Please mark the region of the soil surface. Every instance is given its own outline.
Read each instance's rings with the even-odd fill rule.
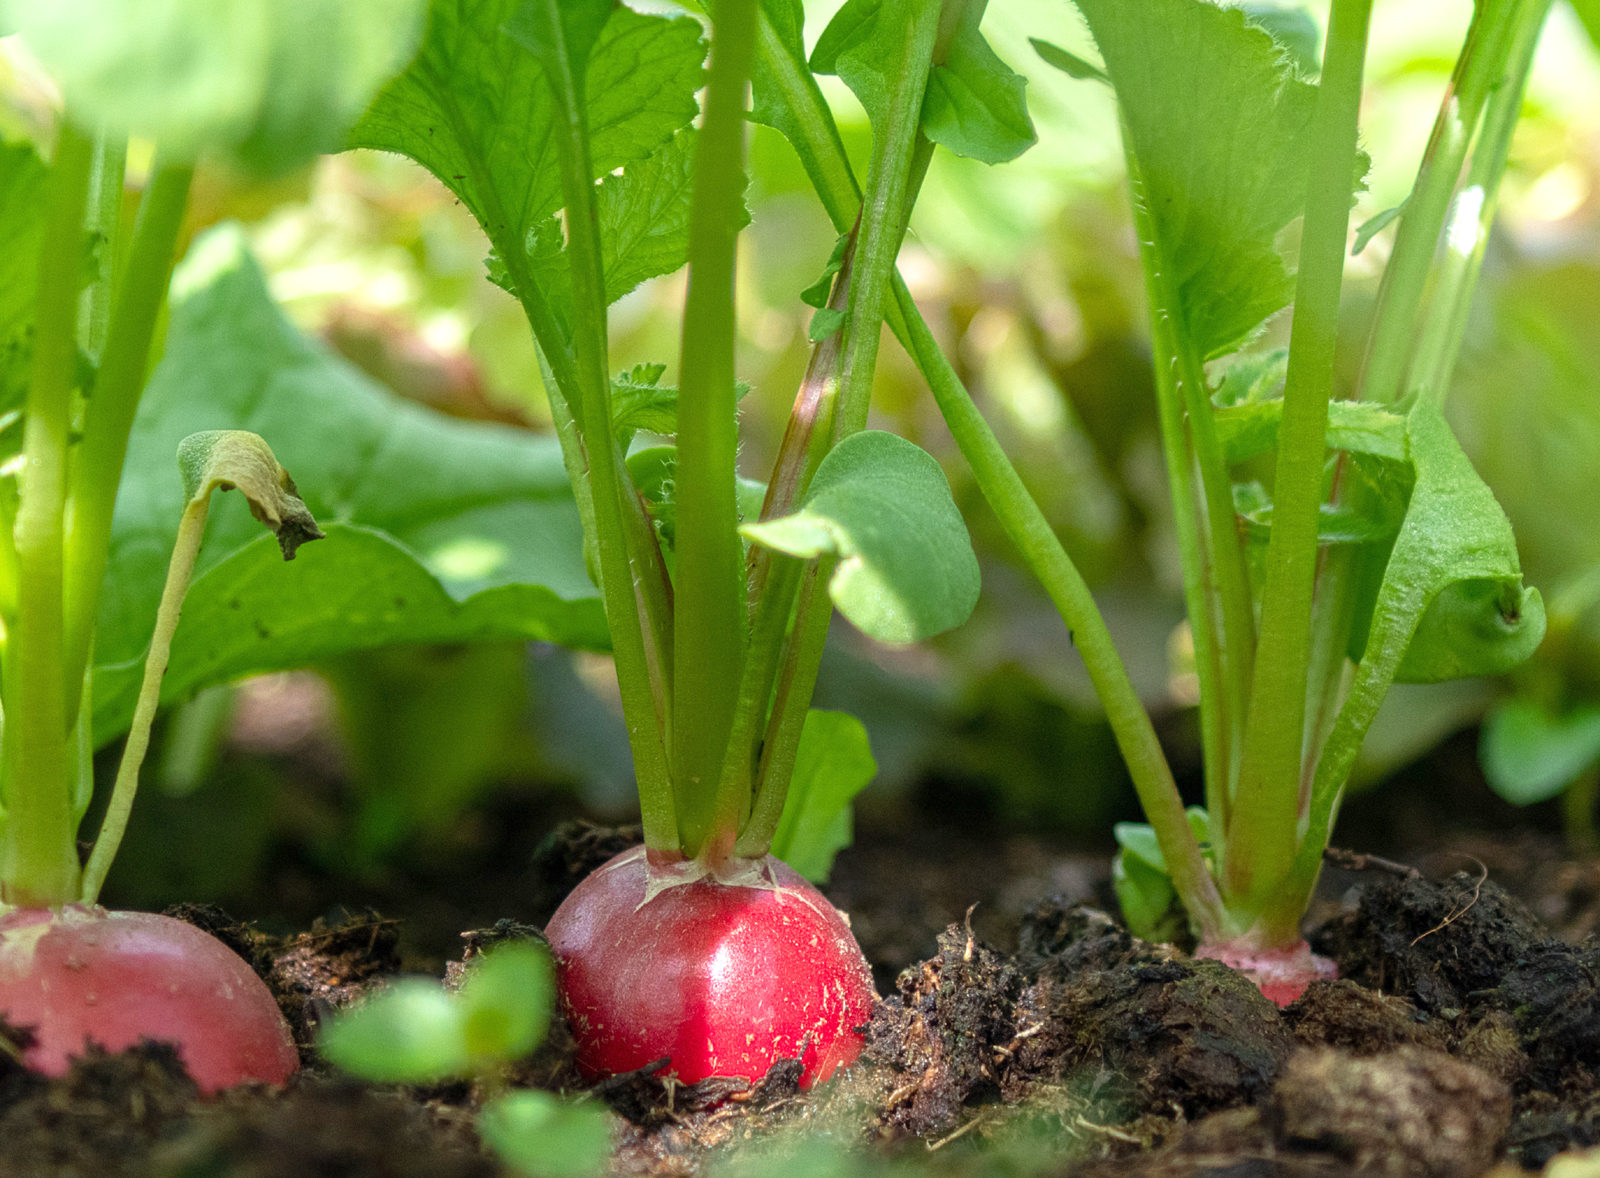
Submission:
[[[587,1090],[615,1112],[613,1173],[647,1175],[805,1173],[848,1176],[911,1170],[948,1175],[1414,1175],[1423,1178],[1540,1172],[1558,1153],[1600,1146],[1600,948],[1589,937],[1600,915],[1600,865],[1563,860],[1551,847],[1478,845],[1439,853],[1423,866],[1471,864],[1433,878],[1381,859],[1328,870],[1311,942],[1341,969],[1281,1011],[1228,967],[1135,939],[1104,911],[1104,862],[1019,836],[968,859],[959,854],[962,835],[925,832],[863,843],[841,856],[828,894],[849,911],[885,996],[867,1027],[863,1059],[835,1082],[804,1093],[788,1060],[759,1082],[717,1079],[686,1087],[657,1069],[614,1078]],[[203,1101],[170,1048],[152,1043],[115,1056],[93,1051],[60,1081],[27,1073],[0,1052],[0,1175],[39,1176],[485,1178],[508,1173],[479,1142],[472,1124],[481,1094],[465,1083],[426,1089],[366,1086],[331,1073],[313,1052],[320,1021],[426,956],[407,949],[407,924],[365,910],[272,937],[205,905],[170,910],[222,938],[268,981],[301,1044],[305,1070],[286,1090],[246,1089]],[[454,963],[508,937],[531,937],[586,871],[637,838],[637,831],[570,822],[544,841],[525,863],[499,923],[455,935]],[[545,1044],[513,1070],[511,1083],[578,1094],[570,1041],[558,1018]],[[0,1029],[14,1047],[27,1030]]]

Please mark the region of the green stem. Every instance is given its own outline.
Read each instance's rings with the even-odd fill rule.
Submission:
[[[921,110],[939,26],[940,5],[932,0],[918,0],[902,32],[896,82],[882,126],[874,128],[873,147],[854,258],[840,375],[838,438],[862,430],[867,422],[888,286],[907,225],[906,197],[920,124]]]
[[[670,756],[684,851],[694,856],[705,844],[715,857],[733,844],[739,816],[718,819],[717,790],[733,724],[745,656],[747,617],[744,553],[739,536],[736,497],[737,415],[735,385],[735,263],[739,216],[746,184],[743,164],[745,97],[755,49],[758,0],[717,0],[714,10],[714,37],[702,125],[696,146],[688,248],[689,272],[680,361],[675,499],[677,518],[674,630],[674,705]]]
[[[210,501],[210,493],[189,503],[183,512],[145,663],[143,677],[108,807],[82,878],[80,902],[94,905],[121,843],[138,786],[140,770],[148,750],[151,726],[160,703],[161,684],[169,661],[172,640],[179,623],[183,603],[204,536]]]
[[[734,848],[740,856],[757,857],[768,852],[782,815],[803,729],[831,622],[832,606],[827,587],[838,562],[826,557],[802,572],[794,625],[777,682],[776,696],[763,738],[750,815]]]
[[[1393,251],[1385,269],[1362,378],[1362,397],[1379,402],[1393,402],[1405,391],[1402,386],[1419,326],[1418,320],[1440,232],[1484,105],[1501,80],[1510,28],[1523,0],[1484,0],[1477,7],[1463,50],[1448,86],[1419,172],[1399,223]]]
[[[540,55],[556,105],[558,145],[574,302],[572,379],[581,393],[581,412],[574,412],[590,478],[601,585],[639,790],[646,843],[652,850],[670,853],[681,849],[666,750],[670,734],[652,688],[651,662],[645,648],[644,606],[637,593],[622,496],[627,491],[611,422],[610,388],[607,370],[607,325],[602,258],[582,87],[568,53],[558,0],[539,0],[531,7],[550,51]],[[553,366],[565,358],[551,355]]]
[[[89,210],[88,229],[99,235],[101,263],[99,274],[86,293],[81,335],[84,351],[97,365],[101,360],[112,309],[112,298],[115,284],[126,161],[126,136],[103,132],[96,139],[87,201]]]
[[[1207,808],[1213,820],[1225,825],[1229,818],[1229,697],[1224,692],[1223,637],[1207,586],[1210,580],[1194,496],[1194,466],[1177,371],[1175,327],[1159,285],[1146,279],[1151,302],[1151,322],[1158,415],[1183,579],[1185,600],[1200,687],[1201,741]],[[1124,140],[1134,219],[1143,269],[1147,276],[1159,275],[1161,265],[1140,171],[1125,134]]]
[[[993,510],[1058,609],[1089,674],[1129,770],[1144,811],[1152,823],[1178,895],[1208,941],[1216,938],[1223,929],[1219,894],[1184,814],[1183,804],[1153,728],[1088,587],[923,320],[907,287],[896,275],[894,297],[909,327],[913,357],[925,375],[945,420]]]
[[[1253,908],[1286,874],[1294,857],[1301,811],[1300,783],[1326,441],[1360,105],[1372,0],[1333,0],[1312,132],[1313,141],[1274,485],[1273,521],[1266,557],[1261,603],[1260,649],[1268,653],[1256,668],[1234,808],[1227,835],[1226,886],[1230,902]]]
[[[69,492],[70,509],[66,529],[66,675],[74,683],[85,673],[102,583],[105,576],[115,502],[132,426],[148,371],[152,338],[169,286],[176,245],[185,214],[193,172],[191,165],[159,167],[141,204],[125,275],[116,293],[93,395],[89,401],[82,442],[71,466]]]
[[[1418,391],[1442,405],[1461,346],[1498,201],[1499,190],[1522,105],[1527,76],[1551,0],[1525,0],[1512,25],[1503,81],[1491,93],[1468,171],[1466,182],[1451,204],[1444,236],[1444,248],[1436,266],[1431,302],[1405,391]]]
[[[27,397],[20,504],[15,529],[19,576],[17,625],[7,644],[3,680],[7,722],[0,740],[0,771],[4,785],[5,819],[0,839],[0,900],[22,906],[57,906],[77,899],[79,871],[75,845],[68,749],[69,713],[78,696],[74,689],[69,702],[63,655],[63,531],[84,220],[92,151],[90,142],[64,121],[48,183],[46,217],[40,253],[31,381]]]

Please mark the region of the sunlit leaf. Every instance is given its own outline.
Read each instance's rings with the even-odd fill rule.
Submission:
[[[845,438],[824,458],[797,513],[742,528],[754,542],[803,559],[830,557],[839,560],[828,587],[834,603],[853,624],[880,641],[913,643],[965,622],[977,600],[980,575],[965,524],[952,499],[946,478],[935,460],[913,443],[883,431],[864,431]]]
[[[1162,270],[1175,289],[1180,328],[1203,359],[1226,354],[1291,299],[1294,282],[1276,248],[1277,234],[1299,213],[1304,199],[1316,88],[1296,78],[1279,44],[1240,9],[1220,7],[1204,0],[1079,0],[1122,108],[1129,145],[1141,172],[1143,200],[1154,223]]]
[[[961,156],[996,165],[1018,157],[1038,139],[1025,100],[1026,81],[997,56],[980,31],[981,5],[968,4],[949,44],[944,61],[932,68],[922,110],[923,130],[930,140]]]
[[[543,69],[534,54],[503,31],[521,7],[521,0],[433,0],[421,49],[407,71],[383,90],[351,135],[350,146],[402,152],[429,169],[468,206],[495,242],[520,242],[562,205],[552,97]],[[595,178],[651,156],[695,117],[705,49],[700,26],[694,19],[645,15],[618,4],[600,31],[588,59],[585,82],[591,155]]]
[[[1371,402],[1336,400],[1330,402],[1326,444],[1329,449],[1363,453],[1403,462],[1408,458],[1405,418]],[[1227,463],[1236,464],[1275,450],[1283,403],[1279,398],[1217,409],[1215,415],[1216,429]]]
[[[812,709],[806,715],[788,795],[772,846],[772,852],[812,882],[826,883],[837,852],[852,843],[854,831],[851,804],[855,796],[870,783],[878,771],[866,730],[859,720],[847,713]]]

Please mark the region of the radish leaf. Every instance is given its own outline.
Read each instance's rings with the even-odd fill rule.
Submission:
[[[274,439],[279,458],[296,474],[301,495],[324,525],[328,539],[303,549],[291,570],[238,501],[217,503],[175,640],[162,699],[179,700],[204,686],[252,672],[301,666],[342,651],[389,644],[536,637],[578,646],[605,647],[603,613],[583,563],[578,515],[555,441],[506,427],[453,420],[396,398],[300,334],[273,303],[237,229],[222,229],[199,241],[175,279],[166,351],[147,388],[133,431],[116,514],[96,640],[95,735],[101,743],[120,732],[130,713],[184,496],[170,459],[180,440],[203,429],[242,428]]]
[[[1281,47],[1241,11],[1197,0],[1077,0],[1099,48],[1122,110],[1129,146],[1139,165],[1145,202],[1155,226],[1157,251],[1176,293],[1178,324],[1203,360],[1229,353],[1293,296],[1293,280],[1275,246],[1275,237],[1302,209],[1312,137],[1309,130],[1317,88],[1293,77]]]
[[[336,146],[381,85],[402,68],[418,44],[424,6],[421,0],[169,0],[135,5],[113,0],[7,0],[3,15],[62,86],[68,110],[94,130],[104,128],[154,138],[165,158],[193,158],[207,148],[231,148],[235,159],[257,172],[280,173]]]
[[[967,4],[942,63],[932,67],[922,110],[923,131],[929,139],[956,154],[990,164],[1003,163],[1019,156],[1036,142],[1037,136],[1025,100],[1026,80],[998,58],[980,31],[981,5]]]
[[[599,1101],[582,1104],[564,1103],[549,1093],[521,1088],[494,1099],[484,1106],[475,1123],[479,1135],[491,1146],[497,1155],[517,1172],[535,1178],[582,1178],[603,1173],[611,1148],[611,1119]]]
[[[794,514],[746,526],[742,530],[753,542],[803,559],[838,558],[828,586],[833,602],[850,622],[880,641],[904,643],[918,641],[963,623],[977,601],[981,575],[964,522],[954,503],[943,472],[931,456],[909,441],[883,431],[864,431],[845,438],[823,459],[800,509]]]
[[[431,1083],[465,1074],[470,1064],[465,1042],[463,1010],[458,1002],[435,982],[405,978],[331,1021],[322,1032],[319,1045],[321,1053],[342,1070],[381,1083]]]
[[[409,68],[380,94],[350,136],[349,146],[399,152],[426,166],[469,207],[495,243],[521,242],[562,205],[553,102],[543,70],[536,57],[503,30],[519,10],[519,0],[433,0],[421,49]],[[696,20],[645,15],[617,5],[601,29],[589,57],[586,79],[591,160],[596,178],[651,156],[699,113],[693,92],[701,85],[705,46]]]
[[[826,883],[836,853],[853,842],[852,799],[875,778],[877,767],[865,728],[857,718],[846,713],[811,709],[805,717],[789,791],[772,845],[772,852],[813,883]]]

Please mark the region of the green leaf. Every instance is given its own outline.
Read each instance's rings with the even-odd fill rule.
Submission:
[[[1210,399],[1214,407],[1221,409],[1255,404],[1281,398],[1287,375],[1288,348],[1279,348],[1266,352],[1236,354],[1228,362],[1220,383],[1213,392]]]
[[[1030,43],[1043,61],[1079,80],[1096,80],[1109,84],[1110,80],[1102,68],[1050,42],[1030,37]]]
[[[203,149],[230,148],[238,161],[255,170],[274,174],[305,162],[318,152],[334,150],[380,86],[405,65],[419,43],[424,0],[158,0],[137,5],[111,0],[6,0],[4,15],[62,86],[68,111],[92,130],[103,128],[154,138],[165,157],[194,159]]]
[[[688,233],[695,131],[689,128],[676,134],[667,144],[646,159],[630,164],[622,173],[608,176],[598,186],[596,202],[608,303],[617,301],[647,279],[676,271],[687,263]],[[571,317],[571,272],[558,219],[551,217],[537,223],[526,235],[525,243],[533,277],[565,321]],[[499,285],[511,291],[510,277],[499,264],[492,276]],[[749,224],[749,213],[741,205],[738,229]]]
[[[1506,673],[1527,660],[1539,646],[1545,630],[1542,602],[1536,607],[1537,619],[1523,617],[1523,611],[1537,590],[1522,590],[1520,583],[1486,578],[1457,580],[1443,586],[1421,617],[1394,678],[1401,683],[1436,683],[1454,679]]]
[[[548,954],[530,942],[505,942],[488,952],[468,973],[457,996],[463,1011],[463,1033],[469,1056],[478,1061],[511,1062],[527,1054],[542,1040],[550,1018],[553,988]]]
[[[843,439],[823,460],[797,513],[741,528],[755,542],[802,559],[833,557],[839,562],[829,581],[829,593],[841,613],[862,631],[881,641],[903,643],[918,641],[963,623],[976,603],[981,575],[964,522],[952,499],[946,478],[935,460],[911,442],[882,431],[863,431]]]
[[[1123,851],[1164,875],[1169,871],[1153,826],[1143,823],[1120,822],[1113,826],[1113,836]],[[1209,848],[1210,838],[1208,813],[1203,807],[1192,806],[1185,809],[1185,816],[1191,831],[1203,848]]]
[[[1529,805],[1554,797],[1600,758],[1600,707],[1586,703],[1563,713],[1553,713],[1532,700],[1513,696],[1496,704],[1486,715],[1480,736],[1479,759],[1489,784],[1501,798],[1517,805]]]
[[[579,519],[555,440],[500,426],[457,421],[396,398],[298,332],[273,303],[239,230],[225,227],[199,240],[175,278],[165,353],[141,401],[119,497],[96,637],[95,735],[100,744],[122,731],[131,712],[185,493],[170,464],[180,439],[204,429],[243,428],[268,438],[328,535],[287,566],[240,501],[216,503],[175,641],[162,695],[166,702],[247,673],[303,666],[336,653],[378,645],[537,637],[566,644],[603,648],[607,642],[601,606],[583,563]]]
[[[1077,0],[1099,47],[1122,109],[1128,141],[1142,177],[1142,198],[1153,219],[1162,268],[1175,290],[1180,328],[1204,360],[1228,353],[1292,298],[1293,280],[1275,246],[1276,235],[1302,210],[1317,88],[1295,78],[1278,44],[1241,11],[1198,0]]]
[[[944,62],[932,68],[922,110],[922,129],[929,139],[959,155],[993,165],[1017,158],[1038,140],[1025,100],[1026,80],[1011,69],[993,51],[979,29],[983,6],[968,3],[946,51]]]
[[[838,309],[823,307],[815,311],[808,326],[808,339],[813,343],[820,343],[840,330],[846,317],[846,312]]]
[[[1125,924],[1134,935],[1153,942],[1166,942],[1175,939],[1183,930],[1186,920],[1169,877],[1164,871],[1155,869],[1130,850],[1122,849],[1113,859],[1112,868],[1114,888]]]
[[[466,1074],[470,1064],[466,1043],[464,1011],[459,1003],[436,983],[409,978],[396,983],[330,1021],[320,1034],[319,1049],[325,1058],[343,1070],[373,1082],[425,1084]]]
[[[853,842],[852,800],[872,781],[877,771],[866,730],[859,720],[847,713],[812,709],[806,714],[789,789],[772,846],[772,852],[813,883],[826,883],[836,853]]]
[[[477,1131],[503,1162],[522,1174],[540,1178],[581,1178],[602,1173],[611,1150],[611,1120],[602,1104],[596,1101],[576,1105],[563,1102],[549,1093],[524,1089],[502,1095],[484,1106],[476,1121]]]
[[[542,68],[535,57],[501,30],[518,10],[521,0],[433,0],[421,49],[407,71],[383,90],[351,135],[350,146],[400,152],[428,168],[470,208],[497,246],[520,242],[562,205],[552,97]],[[699,23],[692,19],[644,15],[620,5],[613,9],[590,53],[585,81],[591,156],[596,179],[652,155],[695,118],[705,48]]]
[[[874,126],[882,126],[896,83],[904,29],[910,24],[909,5],[913,0],[847,0],[826,26],[813,49],[810,65],[813,73],[838,75],[858,98]]]
[[[1357,229],[1351,250],[1351,256],[1359,256],[1376,235],[1400,217],[1404,211],[1406,202],[1402,200],[1400,204],[1379,213],[1362,223]]]
[[[1321,67],[1321,33],[1315,17],[1305,7],[1291,7],[1269,2],[1253,2],[1241,5],[1251,22],[1266,30],[1288,55],[1300,75],[1309,78],[1317,75]]]
[[[1401,462],[1408,459],[1406,418],[1372,402],[1334,400],[1329,403],[1327,445],[1329,449],[1368,454]],[[1275,450],[1283,403],[1280,398],[1217,409],[1214,415],[1218,436],[1226,461],[1232,465]]]
[[[1387,543],[1395,537],[1403,514],[1388,500],[1380,499],[1367,510],[1359,511],[1343,504],[1320,504],[1317,541],[1319,545]],[[1236,513],[1246,523],[1249,542],[1264,546],[1270,536],[1274,507],[1272,497],[1258,481],[1235,483],[1232,488]]]
[[[833,286],[835,277],[842,268],[851,243],[851,235],[845,233],[836,239],[828,260],[820,277],[810,286],[800,293],[801,300],[806,304],[820,310],[826,308]]]
[[[1535,647],[1544,630],[1544,608],[1538,589],[1523,587],[1516,543],[1505,515],[1460,448],[1435,403],[1420,399],[1407,416],[1408,443],[1415,472],[1415,485],[1376,596],[1365,645],[1350,690],[1318,768],[1318,792],[1325,795],[1341,786],[1382,700],[1408,657],[1431,670],[1443,669],[1451,659],[1459,667],[1503,663],[1506,652]],[[1419,625],[1448,588],[1458,583],[1489,583],[1492,593],[1477,584],[1452,592],[1436,621],[1425,630]],[[1408,653],[1415,637],[1423,642],[1415,655]],[[1463,614],[1478,624],[1463,624]]]

